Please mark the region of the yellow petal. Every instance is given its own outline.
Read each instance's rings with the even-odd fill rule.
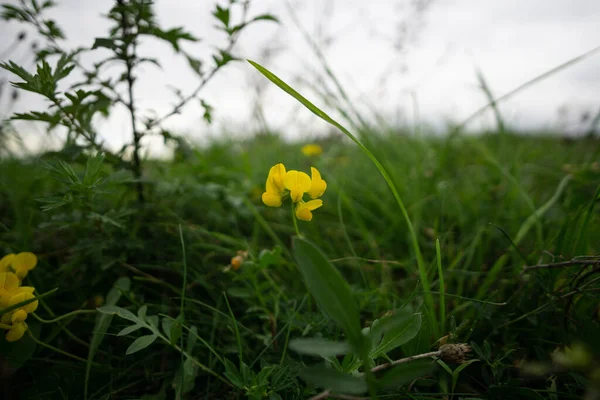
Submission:
[[[12,253],[5,256],[1,259],[0,260],[0,272],[8,272],[13,259],[14,259],[15,255],[16,254]]]
[[[274,185],[279,192],[282,192],[285,188],[284,184],[284,180],[286,175],[286,169],[283,163],[279,163],[270,168],[269,174],[269,178],[271,178]]]
[[[309,176],[305,173],[294,170],[291,170],[286,173],[284,182],[285,186],[290,192],[290,196],[295,204],[296,203],[303,199],[302,198],[303,194],[309,190],[311,185],[311,181]]]
[[[310,189],[308,191],[309,196],[314,199],[315,199],[323,195],[327,187],[326,183],[321,177],[319,171],[315,168],[311,166],[311,176],[312,176]]]
[[[296,217],[301,220],[306,221],[312,221],[312,213],[311,211],[321,207],[323,203],[322,200],[312,200],[305,203],[299,203],[296,208]]]
[[[262,194],[262,200],[265,205],[272,207],[277,207],[281,206],[282,202],[281,196],[279,194],[268,192],[266,192]]]
[[[12,312],[8,312],[10,313],[3,314],[0,319],[0,322],[3,324],[10,324],[12,315]]]
[[[300,220],[307,221],[311,221],[313,216],[311,211],[307,208],[303,208],[299,207],[296,210],[296,217]]]
[[[19,287],[20,281],[19,283],[19,279],[16,274],[15,274],[11,272],[3,272],[1,273],[0,274],[0,292],[3,289],[10,291],[14,290]]]
[[[27,300],[33,299],[35,297],[32,293],[24,292],[20,292],[11,297],[9,304],[9,306],[12,306]],[[36,300],[19,308],[24,310],[28,313],[32,313],[37,309],[38,305],[38,301]]]
[[[27,325],[24,322],[13,325],[11,328],[6,334],[6,339],[8,342],[12,342],[20,340],[23,336],[27,329]]]
[[[12,266],[15,271],[22,270],[28,271],[34,269],[37,264],[38,260],[35,254],[28,252],[22,252],[17,254],[12,261]]]
[[[28,313],[24,310],[23,309],[19,309],[12,314],[11,321],[13,325],[16,324],[20,323],[26,320],[27,319]]]

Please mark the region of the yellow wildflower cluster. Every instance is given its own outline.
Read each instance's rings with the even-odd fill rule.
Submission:
[[[33,253],[26,252],[17,254],[10,254],[0,259],[0,311],[35,298],[34,294],[35,288],[30,286],[21,286],[22,280],[37,264],[37,258]],[[8,311],[0,316],[0,329],[8,330],[5,336],[7,341],[11,342],[16,341],[22,338],[27,329],[27,325],[25,321],[28,315],[36,310],[39,302],[35,300],[15,309]]]
[[[308,221],[312,221],[312,211],[322,206],[323,202],[318,198],[322,196],[326,189],[327,185],[316,168],[311,167],[311,178],[304,172],[294,170],[286,171],[284,164],[280,163],[271,168],[267,178],[265,191],[262,195],[262,200],[265,205],[272,207],[279,207],[288,195],[296,206],[295,211],[296,217],[301,220]],[[302,199],[306,192],[312,200],[306,202]]]

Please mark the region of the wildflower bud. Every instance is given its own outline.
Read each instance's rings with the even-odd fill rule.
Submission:
[[[235,270],[237,271],[242,265],[244,261],[244,259],[242,256],[238,255],[231,259],[231,267]]]
[[[92,300],[93,306],[94,308],[101,307],[104,303],[105,300],[103,296],[99,295],[96,295]]]
[[[441,353],[440,358],[445,362],[457,363],[461,363],[465,362],[468,355],[472,350],[470,346],[464,343],[462,344],[446,344],[442,345],[439,349]]]

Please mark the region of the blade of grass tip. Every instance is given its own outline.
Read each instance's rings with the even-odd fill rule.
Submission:
[[[223,293],[230,315],[231,319],[233,322],[238,347],[240,366],[241,369],[241,364],[243,361],[242,347],[241,338],[237,325],[237,321],[234,315],[226,294],[224,291]]]
[[[553,68],[529,80],[503,95],[495,99],[474,112],[470,115],[461,123],[454,128],[455,132],[460,130],[466,126],[470,122],[481,114],[494,104],[495,105],[510,98],[528,87],[533,85],[571,65],[583,60],[600,50],[600,46],[598,46]]]
[[[486,80],[481,69],[477,67],[476,69],[476,73],[480,86],[486,97],[494,113],[496,120],[498,132],[501,134],[505,134],[505,126],[504,121],[496,101]]]
[[[303,105],[317,116],[330,124],[339,130],[347,136],[363,151],[376,167],[386,182],[392,193],[400,209],[409,230],[411,241],[417,262],[421,282],[425,296],[425,301],[431,311],[431,321],[435,334],[439,333],[436,317],[433,315],[434,305],[429,279],[427,273],[427,267],[422,256],[418,239],[405,206],[395,186],[388,173],[380,162],[369,149],[362,144],[354,135],[339,123],[332,118],[275,75],[257,63],[250,60],[246,60],[268,79]]]
[[[179,233],[182,250],[183,272],[183,280],[181,293],[180,314],[180,319],[179,323],[183,326],[185,319],[184,309],[186,293],[187,279],[187,266],[185,244],[183,236],[182,226],[183,225],[179,224]],[[180,335],[180,347],[182,350],[180,354],[181,358],[181,371],[180,388],[184,388],[184,361],[184,345],[183,336],[185,335]],[[183,390],[183,389],[179,391],[179,398]]]
[[[511,246],[516,252],[524,263],[527,264],[527,259],[505,230],[498,226],[490,222],[489,224],[493,226],[500,231],[503,235],[509,242]]]
[[[439,279],[440,303],[440,327],[442,335],[445,331],[446,318],[445,295],[445,287],[444,276],[442,266],[440,242],[438,238],[436,241],[436,252],[438,272]]]

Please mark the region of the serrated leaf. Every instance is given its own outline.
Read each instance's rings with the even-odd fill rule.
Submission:
[[[142,336],[138,338],[130,345],[126,351],[126,355],[134,354],[135,353],[139,351],[144,349],[149,346],[155,341],[158,336],[154,334],[150,335],[148,335]]]
[[[354,376],[346,373],[322,366],[302,369],[299,374],[304,380],[318,387],[328,389],[338,393],[349,394],[364,394],[367,390],[367,384],[364,376]]]
[[[331,264],[323,253],[317,246],[303,238],[295,237],[293,241],[293,251],[299,269],[310,292],[317,302],[322,311],[339,326],[343,329],[350,343],[357,351],[362,349],[365,341],[361,331],[360,321],[358,308],[347,283],[336,268]]]
[[[143,327],[140,325],[132,325],[123,329],[118,333],[117,332],[117,336],[124,336],[129,334]]]
[[[289,346],[291,349],[299,353],[304,354],[323,357],[323,358],[346,354],[350,351],[350,345],[346,342],[337,342],[319,338],[298,338],[290,341]]]

